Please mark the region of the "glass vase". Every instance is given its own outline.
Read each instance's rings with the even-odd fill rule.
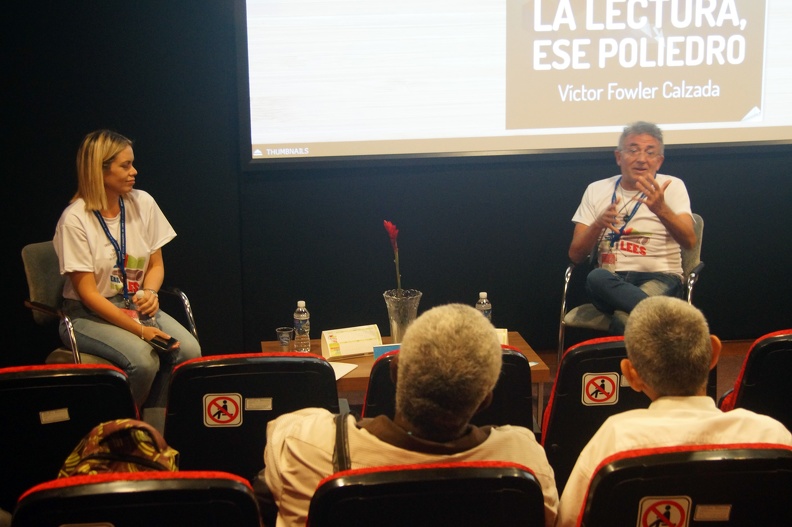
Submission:
[[[398,289],[386,290],[383,295],[387,306],[389,318],[390,328],[391,343],[401,343],[407,327],[416,319],[418,306],[423,292],[413,289],[403,289],[400,294]]]

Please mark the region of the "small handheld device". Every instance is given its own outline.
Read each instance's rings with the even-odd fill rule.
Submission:
[[[159,351],[164,352],[172,351],[176,346],[178,340],[172,337],[169,339],[165,339],[161,337],[157,336],[148,342],[153,346]]]

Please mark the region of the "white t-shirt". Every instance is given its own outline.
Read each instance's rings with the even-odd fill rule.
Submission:
[[[591,439],[581,452],[561,496],[558,518],[556,527],[570,527],[575,525],[584,503],[589,483],[595,470],[604,459],[614,454],[630,450],[686,445],[727,444],[734,443],[772,443],[792,446],[792,433],[781,423],[769,417],[743,409],[737,409],[727,412],[720,411],[711,397],[704,396],[690,397],[662,397],[652,402],[649,408],[626,411],[609,417]]]
[[[58,222],[53,242],[59,258],[61,274],[72,272],[91,272],[95,274],[99,293],[108,298],[123,292],[121,274],[118,268],[116,251],[93,212],[86,210],[84,200],[79,197],[65,209]],[[134,190],[124,196],[126,244],[127,261],[126,265],[129,294],[133,294],[142,286],[150,255],[175,237],[175,232],[152,197],[144,191]],[[120,248],[120,214],[114,218],[105,218],[108,229]],[[64,298],[81,300],[70,280],[66,280],[63,293]]]
[[[635,210],[635,215],[630,218],[626,225],[625,233],[611,249],[616,253],[616,270],[667,273],[682,275],[681,247],[673,238],[659,219],[647,206],[642,204],[635,209],[640,191],[627,191],[617,184],[622,175],[618,175],[591,183],[587,188],[572,221],[585,225],[592,225],[603,211],[611,204],[615,193],[618,202],[617,207],[620,222]],[[665,189],[664,196],[665,202],[675,214],[686,213],[692,215],[689,197],[684,182],[679,178],[662,174],[656,174],[656,183],[662,187],[668,179],[672,183]],[[606,230],[606,235],[600,247],[600,252],[606,252],[609,244],[607,234],[611,230]]]

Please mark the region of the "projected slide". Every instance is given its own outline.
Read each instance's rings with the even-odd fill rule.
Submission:
[[[665,123],[729,122],[740,121],[761,110],[764,78],[765,1],[646,1],[640,2],[580,1],[573,10],[571,0],[537,0],[527,3],[510,2],[507,17],[507,128],[522,128],[621,124],[630,112]]]
[[[248,72],[243,120],[249,126],[251,159],[327,158],[356,156],[471,155],[557,151],[612,147],[623,124],[640,119],[660,123],[669,144],[792,142],[792,38],[792,2],[785,0],[476,0],[246,0],[246,48]]]

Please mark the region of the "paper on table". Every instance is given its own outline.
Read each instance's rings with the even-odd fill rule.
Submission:
[[[336,381],[353,370],[359,366],[356,364],[346,363],[333,361],[329,363],[332,366],[335,373],[335,377]]]

